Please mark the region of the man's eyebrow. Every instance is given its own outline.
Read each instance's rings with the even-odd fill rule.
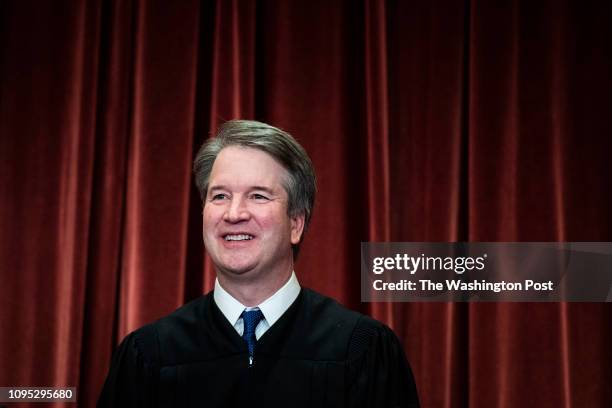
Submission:
[[[260,191],[264,191],[273,195],[274,191],[272,188],[264,186],[253,186],[249,188],[249,191],[260,190]]]
[[[218,190],[227,190],[227,188],[225,186],[221,185],[212,185],[214,186],[209,186],[208,191],[209,192],[210,192]]]
[[[270,187],[264,186],[260,186],[256,185],[248,188],[248,191],[256,191],[254,190],[263,191],[272,194],[276,191]],[[227,186],[221,185],[213,185],[208,188],[209,192],[221,190],[229,190]]]

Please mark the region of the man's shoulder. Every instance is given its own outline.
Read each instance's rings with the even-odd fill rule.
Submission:
[[[310,323],[309,330],[312,334],[312,343],[317,345],[322,353],[327,348],[327,355],[341,356],[342,360],[352,359],[364,353],[380,336],[384,336],[390,329],[382,323],[366,315],[347,308],[331,298],[309,289],[303,289],[303,300],[305,312]]]
[[[333,324],[340,322],[348,322],[357,325],[373,329],[381,329],[385,327],[382,323],[366,315],[348,308],[342,305],[332,298],[319,293],[311,289],[303,289],[306,307],[310,308],[312,313],[326,316],[329,322]]]
[[[199,343],[202,338],[201,334],[203,329],[203,317],[210,302],[210,293],[193,300],[180,307],[171,313],[153,322],[139,328],[126,337],[143,356],[148,356],[153,361],[157,361],[163,365],[168,363],[168,357],[172,360],[181,359],[182,351],[188,351],[192,352],[199,349]]]
[[[149,336],[153,331],[159,334],[169,331],[173,332],[185,330],[191,330],[202,320],[202,315],[210,302],[210,294],[206,294],[188,302],[167,315],[162,317],[135,330],[133,334],[137,337],[144,336]]]
[[[316,339],[319,348],[326,348],[337,354],[328,353],[341,363],[344,382],[351,391],[347,393],[349,400],[347,405],[352,406],[402,406],[419,407],[418,398],[414,377],[399,338],[395,334],[387,325],[366,315],[347,309],[332,299],[308,290],[305,294],[306,304],[322,316],[330,317],[329,323],[324,325],[331,331]],[[341,327],[343,319],[351,322],[343,326],[348,330],[340,330],[337,336],[332,327]]]

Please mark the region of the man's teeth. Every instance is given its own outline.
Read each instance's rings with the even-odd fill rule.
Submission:
[[[248,240],[252,240],[253,238],[253,236],[245,234],[240,234],[236,235],[226,235],[224,239],[227,241],[235,241]]]

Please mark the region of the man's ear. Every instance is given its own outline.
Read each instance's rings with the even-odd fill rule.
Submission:
[[[303,213],[295,216],[290,217],[291,225],[291,243],[296,246],[300,241],[303,233],[305,222],[305,216]]]

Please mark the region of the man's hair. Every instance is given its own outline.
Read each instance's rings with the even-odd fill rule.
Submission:
[[[218,155],[224,147],[237,146],[257,149],[267,153],[280,163],[287,171],[288,175],[283,182],[283,186],[288,195],[287,215],[292,217],[304,214],[304,229],[302,235],[302,240],[311,219],[316,193],[316,179],[313,165],[304,148],[289,134],[280,129],[261,122],[246,120],[232,120],[220,125],[214,137],[206,141],[199,150],[194,160],[193,170],[195,177],[195,182],[200,193],[201,199],[205,201],[209,184],[209,180],[213,165]],[[293,254],[295,259],[299,251],[299,244],[293,246]]]

